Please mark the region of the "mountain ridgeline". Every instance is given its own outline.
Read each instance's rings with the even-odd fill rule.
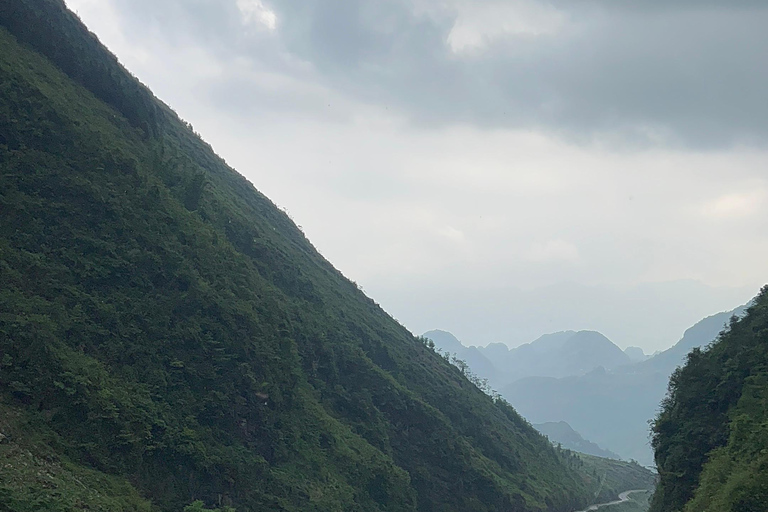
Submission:
[[[489,379],[497,386],[501,387],[522,378],[533,376],[560,377],[585,374],[600,366],[610,369],[629,364],[633,361],[628,355],[601,333],[593,331],[563,331],[544,335],[529,343],[510,349],[504,343],[492,343],[485,347],[464,346],[452,333],[439,330],[431,330],[422,335],[427,338],[432,339],[440,349],[456,355],[467,363],[477,374]]]
[[[651,512],[755,512],[768,510],[768,381],[768,287],[764,287],[743,318],[733,317],[727,330],[711,345],[703,349],[695,348],[688,354],[686,364],[674,372],[669,383],[669,392],[653,425],[653,444],[660,482],[652,501]]]
[[[122,510],[179,511],[185,506],[288,511],[569,511],[612,496],[596,469],[588,474],[571,454],[554,448],[504,401],[483,394],[459,370],[401,326],[321,257],[289,217],[222,161],[192,130],[125,69],[59,0],[0,1],[0,457],[0,509],[14,511]]]

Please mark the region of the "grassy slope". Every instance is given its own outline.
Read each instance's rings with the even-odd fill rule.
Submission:
[[[151,504],[140,496],[134,487],[123,478],[108,475],[82,466],[73,462],[53,448],[61,443],[59,437],[38,417],[8,403],[0,403],[0,510],[26,512],[67,512],[79,510],[90,510],[98,512],[121,512],[126,511],[151,512]]]
[[[16,440],[34,445],[33,458],[49,452],[72,475],[88,475],[105,498],[145,506],[133,487],[161,510],[177,510],[195,499],[265,510],[565,510],[588,502],[595,482],[566,467],[549,444],[505,404],[492,402],[444,360],[419,343],[319,255],[290,220],[222,161],[163,105],[133,80],[55,0],[21,0],[0,6],[2,23],[55,61],[59,67],[17,42],[12,34],[0,30],[0,387],[14,410],[40,427],[41,441],[27,441],[22,429]],[[24,510],[18,488],[0,495],[4,508]],[[61,488],[76,495],[76,479],[62,476]]]
[[[687,364],[672,376],[669,395],[654,425],[654,446],[661,479],[650,509],[659,512],[747,512],[768,510],[768,386],[768,288],[764,288],[743,319],[731,323],[729,330],[706,350],[694,350],[688,357]]]

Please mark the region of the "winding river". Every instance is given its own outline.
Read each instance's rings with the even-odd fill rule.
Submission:
[[[588,512],[595,511],[603,507],[618,504],[625,502],[629,500],[629,495],[633,493],[642,492],[646,492],[646,489],[639,489],[635,490],[630,490],[620,493],[618,497],[619,499],[614,501],[598,504],[593,505],[583,510],[577,511],[578,512]]]

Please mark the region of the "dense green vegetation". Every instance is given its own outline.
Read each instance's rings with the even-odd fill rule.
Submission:
[[[228,510],[463,510],[569,510],[591,502],[600,482],[559,453],[506,403],[487,396],[450,363],[414,337],[322,258],[288,217],[228,166],[182,121],[118,64],[60,0],[18,0],[0,3],[0,145],[0,391],[2,411],[0,510]]]
[[[711,345],[704,350],[694,349],[688,356],[687,364],[673,374],[669,386],[669,393],[653,426],[653,444],[661,481],[652,500],[652,511],[663,512],[683,511],[688,512],[754,512],[768,510],[768,286],[761,291],[743,319],[733,318],[728,329]]]
[[[22,511],[26,512],[90,510],[101,512],[122,511],[134,511],[151,512],[151,504],[141,497],[134,487],[123,478],[108,475],[75,463],[66,456],[56,450],[61,440],[39,416],[7,403],[0,403],[0,494],[0,510]]]

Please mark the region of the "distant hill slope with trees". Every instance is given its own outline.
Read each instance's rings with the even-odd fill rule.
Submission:
[[[764,287],[743,318],[733,317],[727,330],[711,345],[703,349],[695,348],[689,353],[685,366],[675,371],[669,382],[669,392],[653,425],[653,445],[660,478],[659,486],[652,500],[651,512],[681,511],[686,512],[747,512],[768,510],[768,386],[768,287]]]
[[[608,450],[603,449],[598,445],[585,439],[566,422],[561,421],[557,422],[550,422],[533,425],[537,430],[546,436],[552,443],[559,444],[564,448],[581,453],[601,457],[613,459],[621,459],[620,456]]]
[[[584,472],[569,453],[556,450],[503,400],[487,396],[422,340],[415,338],[322,257],[288,216],[221,160],[192,130],[124,68],[59,0],[0,1],[0,410],[0,455],[0,509],[13,511],[181,511],[187,506],[279,511],[397,510],[448,511],[570,511],[605,496],[600,478]]]

